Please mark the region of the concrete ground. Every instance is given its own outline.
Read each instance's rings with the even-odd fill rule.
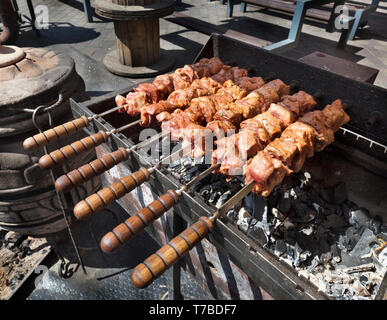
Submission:
[[[86,82],[86,92],[91,98],[129,86],[133,83],[143,82],[145,79],[133,80],[115,76],[108,72],[102,64],[103,57],[115,47],[113,23],[101,19],[94,15],[92,23],[86,23],[81,0],[34,0],[34,6],[44,5],[48,8],[49,18],[48,28],[41,30],[41,37],[37,37],[30,27],[22,29],[17,45],[21,47],[37,47],[66,52],[75,60],[77,71]],[[74,276],[65,280],[58,278],[56,270],[59,264],[54,261],[49,271],[44,276],[37,288],[27,295],[31,299],[152,299],[167,298],[167,277],[165,276],[156,281],[149,289],[141,291],[135,289],[130,283],[129,279],[130,270],[138,263],[157,249],[157,244],[144,233],[114,256],[101,258],[95,242],[84,246],[94,249],[81,251],[86,257],[89,274],[85,277],[80,269]],[[300,42],[297,48],[287,51],[284,55],[297,59],[317,50],[381,70],[374,84],[387,88],[387,31],[386,24],[387,4],[382,1],[380,10],[368,18],[369,25],[358,32],[356,39],[344,50],[336,49],[336,43],[340,36],[339,32],[325,33],[325,24],[308,20],[304,26]],[[197,0],[183,0],[181,5],[176,10],[188,15],[216,26],[222,32],[233,30],[271,42],[275,42],[286,39],[292,16],[253,6],[249,6],[246,13],[241,13],[236,5],[234,9],[234,17],[230,18],[226,17],[226,7],[217,1]],[[162,19],[160,22],[161,48],[176,58],[175,67],[192,62],[210,36],[185,28]],[[186,299],[211,299],[192,280],[188,274],[183,273],[182,281]],[[29,16],[25,1],[18,1],[22,13]],[[95,226],[97,237],[101,234],[102,227]],[[86,230],[89,226],[84,226],[79,230]],[[104,266],[94,264],[97,260]],[[76,228],[75,233],[83,234]],[[67,250],[72,250],[67,242]]]

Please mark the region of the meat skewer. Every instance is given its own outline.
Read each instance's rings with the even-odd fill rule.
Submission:
[[[166,98],[175,90],[181,90],[189,87],[195,79],[212,76],[216,74],[226,67],[219,58],[214,57],[210,59],[202,59],[197,63],[192,66],[186,65],[182,68],[176,69],[174,73],[157,76],[152,83],[145,83],[141,84],[125,97],[118,95],[116,98],[116,104],[121,107],[119,112],[125,112],[133,117],[141,113],[141,108],[149,104],[157,102]]]
[[[281,183],[285,176],[291,173],[300,171],[307,157],[312,157],[315,151],[319,152],[334,141],[334,134],[343,124],[347,123],[350,119],[343,109],[341,100],[336,100],[331,105],[327,105],[322,111],[315,111],[307,113],[296,122],[292,124],[282,133],[281,137],[270,143],[263,151],[259,151],[255,156],[247,162],[244,168],[244,174],[246,178],[246,184],[253,180],[255,184],[253,191],[267,197],[275,186]]]
[[[230,87],[237,88],[240,94],[244,95],[249,92],[249,91],[239,86],[239,83],[237,78],[230,79],[222,84],[210,78],[200,78],[202,79],[195,80],[190,87],[180,90],[176,90],[170,94],[167,100],[152,104],[141,108],[141,125],[148,126],[155,121],[157,116],[162,113],[165,115],[171,113],[177,109],[184,109],[193,104],[201,97],[210,96],[214,95],[219,96],[226,94],[230,91]],[[247,71],[243,69],[239,69],[245,72],[247,76]],[[246,76],[247,79],[254,79]],[[262,78],[260,78],[263,82]]]
[[[290,87],[285,84],[281,80],[276,79],[262,86],[263,82],[256,83],[257,89],[253,91],[245,97],[240,98],[239,92],[235,93],[234,86],[227,87],[231,92],[224,90],[227,94],[223,95],[221,91],[215,95],[201,98],[192,101],[191,107],[184,111],[176,110],[172,115],[166,116],[162,113],[157,117],[159,121],[165,120],[162,125],[163,130],[171,131],[171,140],[177,140],[183,138],[184,140],[193,142],[198,135],[204,137],[213,131],[229,129],[235,129],[241,123],[242,119],[246,119],[267,110],[271,103],[279,101],[281,97],[289,93]],[[203,122],[207,122],[207,127],[202,126]],[[199,147],[198,142],[195,147]]]
[[[270,143],[263,151],[260,151],[246,167],[246,185],[236,194],[230,199],[211,217],[201,216],[197,222],[188,228],[136,267],[131,275],[132,283],[138,288],[145,288],[161,275],[170,267],[186,254],[205,237],[208,233],[213,231],[215,220],[234,206],[248,194],[252,191],[257,192],[265,196],[269,194],[274,185],[280,184],[284,176],[291,173],[288,166],[292,166],[292,160],[298,155],[302,153],[311,155],[313,150],[320,151],[333,142],[333,133],[338,130],[341,126],[349,121],[349,116],[343,111],[340,99],[327,106],[322,111],[317,111],[309,112],[298,121],[290,125],[282,134],[280,138],[284,144],[293,143],[294,147],[292,152],[288,152],[286,156],[282,157],[273,155],[268,148],[277,144],[274,142]],[[250,177],[251,171],[255,171],[256,175]],[[269,167],[274,169],[266,172]],[[266,164],[271,161],[272,166]],[[274,164],[275,160],[280,163]]]
[[[84,200],[75,205],[74,210],[74,215],[79,219],[83,219],[90,216],[97,211],[100,210],[110,203],[126,194],[123,188],[120,193],[115,193],[104,189],[110,189],[108,188],[103,189],[96,193],[89,196]],[[145,181],[144,179],[139,183],[137,183],[137,186],[149,179],[149,176]],[[81,174],[77,172],[74,173],[75,176]],[[131,175],[122,178],[125,179],[131,176]],[[186,146],[190,149],[191,147],[190,145]],[[114,166],[114,161],[110,163]],[[97,205],[93,205],[93,203],[97,203]],[[132,190],[131,188],[127,193]],[[144,173],[145,168],[143,168]],[[84,168],[88,170],[90,169]]]
[[[106,155],[103,158],[95,160],[62,176],[58,178],[55,184],[56,190],[62,192],[70,191],[73,187],[77,186],[85,182],[111,168],[121,162],[127,160],[132,149],[132,148],[125,149],[121,149]],[[208,86],[212,86],[212,90],[217,91],[220,89],[219,97],[223,92],[227,92],[231,86],[235,96],[239,91],[239,95],[244,95],[247,91],[238,89],[231,80],[226,81],[223,86],[213,80],[201,79],[197,81],[200,81],[204,80]],[[142,113],[145,109],[150,117],[148,124],[149,125],[150,119],[154,118],[154,114],[157,114],[161,111],[156,109],[160,107],[163,108],[165,107],[164,103],[170,105],[174,108],[175,107],[165,100],[160,102],[143,108]],[[255,87],[263,82],[262,78],[255,77],[255,78],[244,77],[243,82],[248,83],[250,89]],[[148,110],[153,107],[157,108],[152,111]],[[241,72],[242,69],[237,69]]]
[[[126,99],[119,95],[115,98],[117,106],[102,113],[94,115],[90,117],[83,116],[40,133],[28,138],[23,143],[24,150],[35,150],[59,139],[59,138],[68,136],[83,128],[87,127],[91,120],[99,118],[118,110],[122,112],[125,107],[129,109],[136,109],[150,101],[161,99],[169,95],[173,90],[187,87],[194,79],[211,76],[216,74],[226,67],[217,57],[209,59],[202,59],[192,67],[187,65],[183,68],[177,69],[173,75],[166,74],[156,77],[152,84],[140,84],[133,92],[129,93]]]
[[[302,91],[300,91],[293,95],[284,97],[278,104],[272,104],[268,110],[250,119],[243,121],[240,125],[241,129],[237,134],[218,140],[217,144],[218,148],[212,153],[212,164],[221,162],[221,166],[219,170],[222,174],[229,175],[238,175],[242,174],[243,162],[264,148],[268,143],[272,141],[287,127],[299,117],[311,110],[317,105],[312,96]]]
[[[163,196],[161,200],[169,204],[164,206],[165,211],[162,210],[163,206],[159,204],[160,200],[156,200],[149,206],[145,208],[122,223],[104,236],[101,241],[101,249],[106,252],[111,252],[119,248],[123,244],[128,241],[134,236],[143,230],[147,226],[151,224],[173,205],[177,203],[178,199],[182,192],[187,190],[190,186],[199,181],[212,172],[220,167],[222,163],[216,163],[205,171],[194,178],[187,184],[178,190],[174,191],[170,190]],[[316,104],[311,96],[301,91],[289,98],[283,99],[283,101],[295,97],[296,100],[290,99],[294,102],[299,100],[298,106],[303,110],[307,110],[313,108]],[[92,198],[87,201],[91,203]],[[78,211],[76,216],[80,216]],[[91,210],[87,210],[88,215],[90,211]],[[99,196],[102,197],[103,193]],[[85,211],[83,213],[85,216]],[[295,116],[293,118],[294,121]]]
[[[177,108],[182,108],[187,106],[187,101],[197,96],[207,95],[208,83],[196,80],[207,80],[207,82],[213,81],[222,84],[228,80],[232,80],[236,83],[246,87],[251,87],[253,80],[246,79],[248,74],[247,70],[236,67],[232,67],[225,65],[217,58],[203,59],[193,66],[186,65],[182,68],[177,69],[173,74],[156,77],[153,84],[142,84],[132,92],[125,98],[122,96],[116,96],[116,104],[122,106],[121,112],[125,112],[132,116],[142,114],[143,122],[146,123],[147,114],[143,109],[168,97],[167,101],[174,105]]]
[[[75,156],[91,148],[99,145],[104,142],[106,142],[109,136],[113,133],[117,133],[124,130],[141,123],[141,120],[137,120],[121,127],[117,129],[114,129],[108,132],[101,131],[96,134],[90,136],[66,146],[54,151],[47,155],[42,156],[39,161],[39,165],[42,169],[46,169],[54,167],[54,166],[74,157]],[[217,90],[222,86],[214,80],[210,81],[213,90]]]

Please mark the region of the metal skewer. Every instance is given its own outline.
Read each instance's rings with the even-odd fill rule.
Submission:
[[[81,220],[89,217],[94,213],[102,209],[123,196],[150,179],[151,174],[163,164],[163,162],[174,160],[179,158],[187,154],[191,150],[191,146],[188,145],[171,154],[167,157],[160,160],[155,165],[148,169],[144,167],[133,173],[124,177],[107,187],[89,196],[84,200],[77,203],[74,208],[74,215],[76,218]]]
[[[101,241],[101,248],[104,252],[109,253],[114,251],[130,240],[161,216],[179,201],[180,194],[185,191],[205,177],[209,175],[212,171],[220,167],[220,163],[212,166],[204,171],[177,190],[169,190],[162,196],[157,199],[134,215],[129,218],[104,236]]]
[[[198,221],[192,225],[161,248],[154,254],[149,257],[135,268],[131,275],[132,282],[136,288],[144,288],[151,284],[154,280],[160,276],[170,267],[191,250],[196,245],[209,233],[213,231],[215,221],[218,217],[227,212],[252,191],[255,182],[253,181],[246,185],[237,193],[231,198],[217,211],[209,218],[205,216],[200,217]]]
[[[164,136],[170,134],[169,133],[160,133],[156,135],[145,141],[139,143],[129,148],[125,148],[121,147],[117,150],[80,167],[75,169],[70,172],[59,177],[55,182],[55,187],[58,192],[67,192],[71,190],[71,189],[80,185],[99,175],[115,166],[124,161],[128,160],[130,153],[135,150],[140,149],[148,145],[153,143]]]
[[[121,127],[112,130],[107,132],[101,130],[95,134],[91,135],[80,140],[76,141],[69,145],[63,147],[57,150],[53,151],[49,154],[42,156],[39,160],[38,164],[41,169],[48,169],[62,163],[66,160],[68,160],[107,141],[111,134],[117,133],[134,126],[140,123],[140,120],[137,120]]]
[[[68,136],[83,128],[87,127],[90,123],[90,121],[104,116],[118,110],[124,106],[118,106],[108,110],[99,114],[94,114],[93,116],[87,117],[84,115],[79,118],[71,120],[65,123],[52,128],[28,138],[24,140],[23,145],[24,149],[28,151],[37,149],[57,140],[62,137]]]

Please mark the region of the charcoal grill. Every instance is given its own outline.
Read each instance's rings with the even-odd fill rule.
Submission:
[[[349,79],[220,35],[213,34],[194,61],[215,56],[228,64],[235,64],[267,79],[279,78],[288,83],[296,83],[299,89],[319,96],[319,105],[323,106],[340,97],[346,105],[352,121],[336,134],[336,141],[319,161],[328,160],[344,172],[340,178],[350,186],[348,192],[361,205],[368,207],[372,212],[380,215],[386,221],[385,210],[387,193],[387,151],[385,147],[387,143],[387,90],[368,84]],[[242,274],[241,279],[246,283],[261,289],[275,299],[329,299],[310,282],[296,273],[294,269],[282,262],[274,255],[263,248],[259,240],[247,235],[224,217],[217,221],[215,231],[208,236],[208,240],[218,254],[229,259],[232,267]],[[160,224],[146,229],[159,243],[165,244],[166,238],[171,238],[182,230],[183,225],[197,221],[200,216],[211,216],[216,209],[205,202],[197,192],[191,191],[183,193],[174,209],[161,219]],[[146,204],[147,198],[160,196],[168,190],[180,188],[182,184],[166,171],[156,169],[149,182],[118,201],[128,213],[132,214]],[[100,113],[115,106],[114,97],[118,94],[125,95],[134,88],[130,87],[81,104],[72,101],[71,106],[74,117],[89,116]],[[145,150],[139,149],[131,153],[129,160],[106,173],[105,178],[109,183],[131,172],[137,171],[141,166],[149,167],[156,163]],[[133,127],[125,131],[112,135],[108,142],[96,150],[101,154],[116,150],[120,147],[128,148],[138,143],[140,127]],[[108,131],[134,120],[116,112],[94,120],[86,130],[89,135],[101,130]],[[231,283],[227,283],[228,288],[210,288],[211,292],[220,297],[243,297],[232,293]],[[167,223],[174,216],[173,228],[160,238],[161,226]],[[197,265],[204,262],[192,257],[187,264],[188,269],[195,270]],[[174,268],[172,275],[178,275],[178,267]],[[177,278],[174,288],[180,283]],[[226,278],[230,280],[229,274]]]

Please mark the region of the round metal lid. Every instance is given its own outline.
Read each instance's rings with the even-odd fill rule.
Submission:
[[[25,52],[21,49],[15,46],[5,46],[0,44],[0,68],[2,67],[6,67],[18,62],[24,58],[25,56]]]
[[[38,99],[40,104],[47,103],[46,98],[48,97],[47,93],[52,93],[60,90],[64,83],[74,71],[74,60],[66,54],[62,53],[57,54],[55,52],[37,48],[24,48],[20,49],[24,55],[21,59],[20,51],[15,49],[13,53],[14,57],[13,62],[10,56],[4,59],[4,66],[0,65],[0,107],[5,106],[24,107],[32,101]]]

